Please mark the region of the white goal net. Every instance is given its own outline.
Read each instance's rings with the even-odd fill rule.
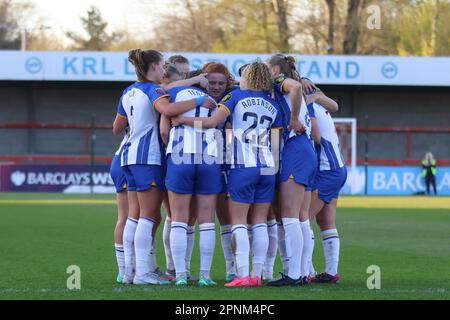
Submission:
[[[343,187],[342,194],[355,194],[357,191],[357,178],[356,180],[357,174],[357,122],[356,118],[336,118],[332,120],[334,120],[337,133],[339,138],[341,150],[348,169],[348,175],[346,187]]]

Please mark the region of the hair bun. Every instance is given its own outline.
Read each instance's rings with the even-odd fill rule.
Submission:
[[[296,58],[292,56],[287,56],[286,59],[287,60],[289,64],[292,69],[296,70]]]
[[[287,56],[286,58],[289,62],[296,63],[296,58],[293,56]]]
[[[129,56],[128,60],[135,66],[139,64],[142,64],[142,55],[143,51],[140,49],[134,49],[130,51],[129,52]]]

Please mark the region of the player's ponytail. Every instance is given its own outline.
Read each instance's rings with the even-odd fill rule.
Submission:
[[[291,76],[294,80],[299,81],[301,80],[301,78],[296,66],[296,61],[295,57],[291,56],[286,56],[286,59],[288,63],[291,70]]]
[[[275,54],[275,55],[270,58],[269,57],[268,64],[271,66],[279,66],[280,70],[280,73],[287,77],[287,78],[291,78],[297,81],[300,81],[301,79],[299,72],[297,70],[295,57],[291,56],[286,56],[283,54]]]
[[[155,50],[148,50],[144,51],[141,49],[135,49],[130,51],[129,50],[128,60],[135,68],[136,74],[139,81],[144,82],[150,81],[147,78],[147,74],[149,67],[152,63],[159,63],[163,58],[162,54]]]

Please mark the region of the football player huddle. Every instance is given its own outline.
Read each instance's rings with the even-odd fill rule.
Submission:
[[[211,276],[216,240],[216,216],[220,226],[220,239],[226,264],[225,287],[307,285],[312,282],[338,283],[339,237],[335,222],[338,195],[347,178],[345,163],[340,151],[338,137],[330,113],[338,111],[338,105],[306,78],[301,78],[294,57],[276,54],[265,63],[258,61],[244,65],[239,69],[240,81],[238,85],[224,63],[209,62],[200,70],[190,71],[189,60],[182,56],[172,56],[167,62],[159,51],[137,49],[129,52],[129,60],[135,68],[138,81],[125,89],[118,103],[117,115],[113,125],[114,134],[124,134],[123,140],[112,161],[111,173],[117,192],[118,220],[114,234],[119,283],[186,286],[189,281],[196,281],[199,286],[217,286]],[[324,273],[316,274],[312,263],[314,235],[309,222],[315,218],[321,230],[326,266]],[[166,272],[162,272],[156,260],[156,232],[161,222],[161,207],[163,203],[166,213],[162,234],[166,260]],[[198,228],[200,260],[200,271],[197,277],[190,273],[191,258],[194,247],[196,224]],[[284,268],[278,277],[272,277],[278,251]]]

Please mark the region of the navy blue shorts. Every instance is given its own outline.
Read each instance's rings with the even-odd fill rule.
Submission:
[[[236,202],[247,203],[271,203],[273,199],[275,190],[276,176],[274,175],[261,175],[261,168],[231,168],[229,176],[229,184],[228,186],[231,199]]]
[[[196,194],[205,195],[221,193],[223,188],[223,177],[220,163],[215,163],[210,164],[204,163],[194,163],[194,156],[193,154],[190,163],[181,163],[177,164],[173,161],[171,153],[167,159],[167,170],[165,183],[168,190],[180,194]]]
[[[304,185],[306,187],[310,187],[314,181],[314,177],[317,167],[317,156],[312,144],[305,134],[304,134],[290,138],[285,144],[282,155],[281,171],[279,182],[285,182],[291,177],[296,183]]]
[[[222,189],[220,193],[228,194],[229,175],[230,171],[230,165],[226,164],[222,164],[221,166],[222,184]]]
[[[328,205],[333,199],[337,199],[341,190],[345,184],[347,179],[347,171],[346,166],[344,166],[337,170],[333,170],[319,171],[317,172],[313,186],[313,191],[318,191],[318,197]]]
[[[165,189],[164,185],[163,172],[162,166],[158,165],[142,165],[129,165],[122,167],[124,172],[126,176],[127,184],[127,189],[130,191],[143,191],[148,190],[152,187],[156,187],[163,192]]]
[[[119,155],[115,155],[112,160],[110,170],[110,174],[115,186],[116,192],[119,193],[126,189],[127,187],[127,183],[125,174],[123,169],[121,166],[121,160]]]

